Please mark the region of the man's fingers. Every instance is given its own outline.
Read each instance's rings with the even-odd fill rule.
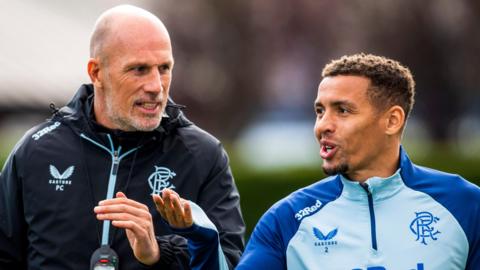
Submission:
[[[180,198],[175,194],[171,194],[171,199],[173,206],[173,218],[175,222],[176,226],[182,227],[185,226],[184,221],[184,212],[182,204],[181,206]]]
[[[188,201],[184,200],[182,201],[184,210],[184,216],[185,226],[188,227],[192,226],[193,224],[193,220],[191,207]]]
[[[150,216],[150,212],[146,209],[134,207],[130,205],[124,204],[116,204],[112,205],[106,205],[96,206],[93,211],[97,214],[114,214],[112,213],[129,214],[135,216],[142,217],[146,217]]]
[[[168,189],[164,189],[160,195],[153,195],[153,199],[155,203],[158,212],[161,214],[162,218],[166,220],[171,227],[181,228],[190,227],[193,223],[191,208],[188,202],[179,196],[175,191]]]
[[[172,193],[168,193],[165,198],[167,202],[166,202],[158,195],[153,195],[153,199],[155,203],[157,210],[166,221],[171,225],[176,227],[180,226],[183,222],[182,221],[182,217],[177,215],[183,212],[182,208],[179,203]]]
[[[152,221],[152,217],[147,206],[133,200],[127,198],[123,192],[116,192],[116,198],[102,201],[99,205],[94,208],[94,211],[97,215],[97,219],[101,220],[124,221],[131,220],[140,224],[143,226],[148,226],[148,223]]]
[[[175,193],[171,191],[166,193],[165,193],[163,197],[165,204],[165,208],[167,216],[173,220],[177,220],[176,216],[178,212],[179,211],[183,212],[180,206],[179,208],[179,196]]]
[[[120,191],[116,193],[116,197],[119,198],[127,198],[127,196],[122,192]]]
[[[110,220],[113,227],[125,229],[126,235],[136,258],[144,262],[154,262],[158,260],[159,253],[158,248],[158,244],[155,239],[155,235],[153,225],[153,219],[149,209],[146,205],[130,199],[122,192],[117,192],[114,198],[102,201],[94,209],[98,220]],[[156,198],[154,197],[153,199],[158,210],[164,209],[164,202],[160,197]]]
[[[140,208],[149,211],[147,206],[143,204],[133,200],[127,198],[125,194],[122,192],[117,192],[116,196],[118,197],[101,201],[100,201],[98,205],[101,206],[113,205],[120,204],[124,204],[132,206],[136,208]]]
[[[120,228],[128,229],[132,231],[134,234],[139,236],[145,234],[146,234],[146,230],[136,222],[131,220],[113,220],[112,223],[113,226]]]
[[[167,219],[167,220],[172,226],[177,227],[179,226],[178,222],[178,218],[176,217],[175,200],[175,196],[172,194],[164,194],[165,207],[165,211]]]
[[[129,230],[134,236],[136,240],[141,242],[150,241],[151,239],[149,232],[149,227],[140,226],[139,223],[132,220],[112,220],[112,225],[118,228],[122,228],[126,230]]]
[[[163,189],[161,193],[161,197],[165,200],[168,196],[169,197],[172,192],[173,191],[168,188],[164,188],[166,189]]]
[[[165,208],[168,208],[171,204],[171,202],[170,193],[168,189],[167,189],[162,192],[162,198],[164,202]]]
[[[161,194],[161,198],[159,195],[157,199],[157,201],[161,203],[157,205],[161,207],[158,208],[157,206],[157,208],[162,216],[170,225],[174,225],[176,222],[174,216],[174,212],[171,195],[171,190],[167,189],[164,189]]]
[[[132,221],[139,225],[140,226],[144,227],[148,227],[151,222],[152,222],[152,218],[150,214],[142,215],[141,216],[129,214],[130,213],[120,213],[116,212],[118,213],[98,213],[96,216],[98,220],[102,220],[121,221]]]
[[[152,197],[153,199],[157,210],[164,219],[166,218],[165,208],[165,204],[163,200],[159,195],[155,194]]]
[[[163,200],[159,195],[155,194],[153,194],[152,197],[155,204],[157,208],[159,207],[162,208],[166,207],[163,205],[165,205]]]

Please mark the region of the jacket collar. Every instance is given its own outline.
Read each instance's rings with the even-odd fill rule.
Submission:
[[[379,201],[390,198],[402,190],[405,186],[404,179],[412,174],[413,165],[403,147],[400,145],[400,162],[399,167],[395,173],[390,176],[385,178],[379,177],[371,177],[365,181],[374,201]],[[343,185],[342,196],[352,200],[367,200],[367,192],[358,182],[347,179],[344,175],[339,175],[339,178]]]
[[[64,107],[62,107],[54,117],[58,117],[70,120],[72,127],[79,132],[93,133],[98,132],[110,133],[117,136],[135,137],[139,134],[143,137],[148,133],[167,134],[179,127],[187,126],[192,124],[184,115],[181,110],[184,106],[175,104],[169,96],[165,113],[160,125],[153,132],[127,132],[119,130],[110,130],[96,123],[93,112],[93,103],[94,89],[92,84],[83,84],[78,90],[70,102]]]
[[[384,178],[378,177],[374,177],[367,179],[364,183],[367,185],[368,189],[372,195],[374,201],[379,201],[390,198],[396,194],[402,189],[404,188],[404,184],[400,174],[400,168],[394,174],[388,177]],[[366,200],[368,196],[366,190],[361,186],[359,182],[349,180],[342,175],[340,175],[340,178],[344,187],[341,195],[347,198],[354,200]]]

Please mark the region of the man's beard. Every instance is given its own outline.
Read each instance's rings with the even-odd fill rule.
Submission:
[[[122,117],[120,116],[114,112],[112,112],[111,116],[113,121],[117,124],[116,125],[120,127],[120,130],[133,132],[131,131],[138,131],[147,132],[152,131],[157,128],[160,124],[161,118],[155,122],[158,124],[152,125],[142,125],[141,119],[140,121],[136,121],[136,120],[132,118]]]
[[[106,112],[111,121],[116,125],[118,129],[125,131],[141,131],[146,132],[151,131],[157,128],[161,121],[161,115],[158,121],[155,125],[146,125],[148,126],[142,125],[141,120],[137,120],[133,117],[123,116],[118,113],[114,106],[109,98],[106,98]],[[156,118],[155,116],[150,118]]]
[[[323,171],[325,174],[330,176],[340,174],[346,174],[346,173],[348,170],[349,169],[348,164],[344,163],[340,164],[339,165],[332,168],[326,168],[322,166]]]

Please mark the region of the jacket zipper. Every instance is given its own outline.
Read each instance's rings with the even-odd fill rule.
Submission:
[[[376,225],[374,209],[373,201],[373,197],[368,187],[368,184],[364,183],[360,183],[360,186],[366,191],[368,200],[368,204],[370,217],[371,239],[372,239],[372,248],[377,251],[377,247],[376,230]]]
[[[119,149],[113,152],[112,157],[112,165],[108,183],[107,194],[106,199],[110,199],[113,198],[113,194],[116,182],[117,175],[119,167],[120,160],[119,158],[120,146]]]
[[[106,199],[112,199],[115,186],[120,161],[118,157],[119,150],[114,151],[112,157],[112,165],[109,178]],[[104,220],[103,225],[102,237],[101,244],[104,245],[108,245],[109,240],[110,226],[111,221],[109,220]]]
[[[120,145],[117,150],[114,150],[113,142],[110,135],[108,133],[107,135],[110,145],[110,149],[88,137],[82,133],[80,136],[84,139],[103,149],[109,153],[112,159],[112,163],[110,173],[107,190],[107,194],[106,199],[111,199],[113,198],[119,166],[120,162],[124,157],[137,150],[138,150],[138,147],[132,149],[120,155],[121,149]],[[102,235],[101,244],[104,245],[108,245],[109,239],[110,224],[110,220],[105,220],[103,223]]]

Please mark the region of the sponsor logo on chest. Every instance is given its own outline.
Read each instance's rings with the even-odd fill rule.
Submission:
[[[313,234],[315,237],[317,241],[314,242],[314,245],[318,247],[323,247],[324,254],[329,252],[329,247],[338,245],[337,239],[336,241],[335,237],[338,232],[338,228],[336,228],[330,231],[326,234],[325,234],[319,229],[315,227],[313,227]]]
[[[53,165],[50,165],[49,168],[50,174],[52,178],[53,179],[49,179],[49,184],[55,187],[55,191],[58,191],[63,192],[65,188],[65,186],[70,186],[72,183],[72,181],[68,179],[71,177],[74,172],[75,167],[73,166],[68,167],[63,173],[59,173],[61,172]]]

